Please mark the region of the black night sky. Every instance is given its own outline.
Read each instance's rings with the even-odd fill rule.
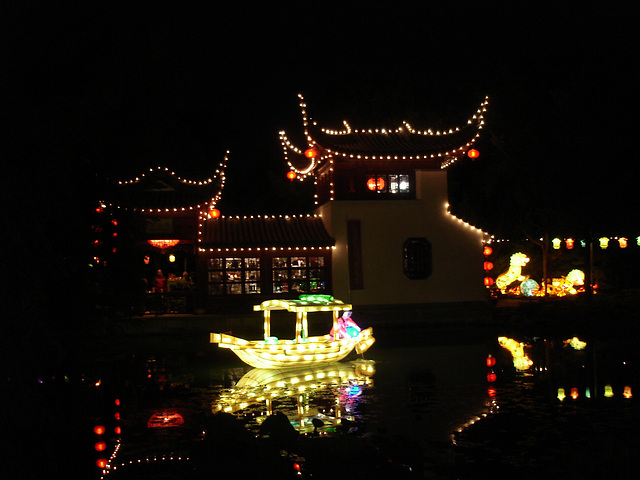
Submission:
[[[395,127],[403,118],[420,127],[449,127],[464,123],[487,94],[490,98],[485,134],[479,143],[481,158],[473,164],[469,160],[450,173],[453,211],[497,235],[519,235],[515,219],[524,217],[561,235],[566,231],[601,229],[612,235],[637,236],[638,212],[635,196],[634,105],[636,84],[629,13],[622,5],[574,8],[536,3],[512,5],[495,2],[399,2],[379,7],[367,2],[228,3],[168,7],[95,2],[79,6],[56,2],[2,2],[3,117],[10,148],[4,150],[6,203],[14,218],[15,244],[51,242],[52,236],[63,238],[95,195],[94,178],[129,179],[153,167],[167,166],[183,178],[209,178],[227,150],[231,150],[221,208],[225,214],[296,212],[305,189],[287,182],[278,131],[301,132],[297,93],[304,94],[312,117],[324,124],[340,125],[343,119],[364,127]]]

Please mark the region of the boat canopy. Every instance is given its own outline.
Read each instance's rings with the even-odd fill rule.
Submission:
[[[352,310],[352,305],[344,303],[340,300],[336,299],[329,295],[301,295],[299,299],[273,299],[264,301],[260,304],[253,307],[254,311],[286,310],[290,312],[310,312],[331,311],[335,312],[348,310]]]
[[[306,341],[308,337],[308,327],[307,312],[332,312],[333,316],[333,325],[334,331],[337,331],[338,325],[339,311],[352,310],[352,304],[346,304],[330,295],[323,295],[303,294],[297,299],[273,299],[264,301],[260,304],[253,307],[254,311],[264,311],[264,336],[265,340],[269,339],[271,335],[271,325],[270,312],[273,310],[285,310],[296,313],[296,342]]]

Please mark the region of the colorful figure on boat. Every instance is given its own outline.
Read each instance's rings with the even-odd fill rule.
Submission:
[[[353,312],[349,311],[344,311],[343,315],[337,320],[337,339],[353,337],[357,337],[360,333],[361,329],[351,317]],[[331,328],[330,333],[331,340],[334,338],[334,328]]]

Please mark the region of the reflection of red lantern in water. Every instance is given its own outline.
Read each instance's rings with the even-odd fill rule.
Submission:
[[[184,422],[183,416],[174,411],[160,411],[153,414],[149,419],[147,423],[147,428],[161,428],[176,427],[181,426]]]
[[[491,383],[495,382],[497,380],[497,376],[494,372],[491,372],[487,373],[487,381]]]
[[[496,362],[496,358],[491,355],[488,355],[486,362],[487,367],[491,367],[495,366]]]

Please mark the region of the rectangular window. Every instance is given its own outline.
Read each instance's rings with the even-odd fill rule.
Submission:
[[[352,290],[363,289],[363,267],[362,254],[361,231],[361,225],[360,220],[347,220],[347,239],[350,287]]]
[[[273,257],[272,264],[273,293],[281,293],[296,292],[301,293],[320,292],[324,292],[326,288],[326,280],[325,257],[321,256],[314,256],[310,257],[302,256],[295,256],[291,257]]]
[[[208,282],[210,295],[232,295],[270,293],[325,293],[327,286],[327,271],[328,265],[324,256],[280,256],[263,259],[262,264],[259,257],[237,257],[213,258],[208,260]]]
[[[224,295],[257,294],[261,293],[260,274],[260,259],[257,257],[229,257],[227,258],[215,258],[209,259],[208,266],[208,274],[209,294],[214,295]]]

